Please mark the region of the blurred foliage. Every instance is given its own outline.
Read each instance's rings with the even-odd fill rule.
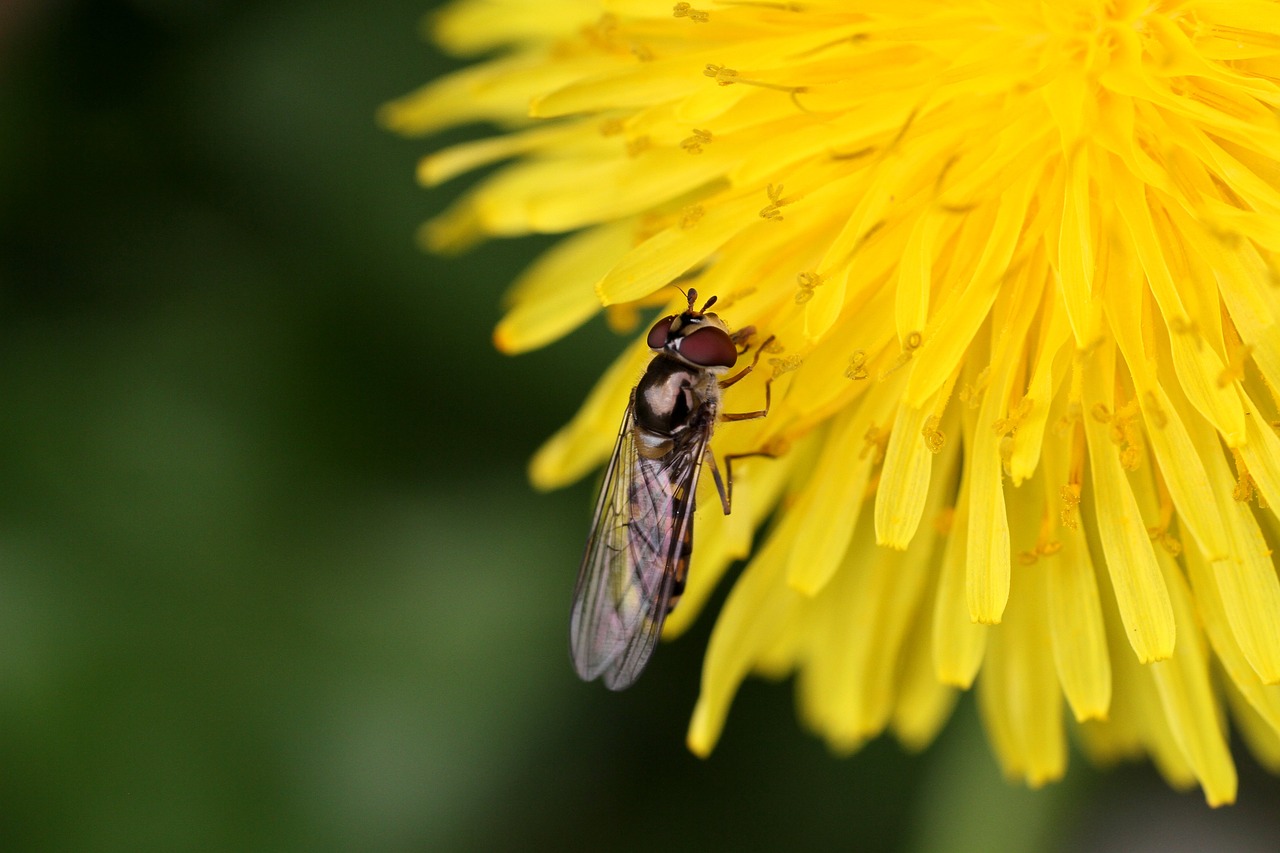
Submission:
[[[661,653],[640,686],[621,696],[575,682],[566,657],[567,606],[589,509],[589,483],[548,497],[533,495],[522,476],[528,455],[571,411],[622,343],[597,323],[549,350],[507,360],[488,346],[501,290],[546,241],[493,245],[457,259],[426,258],[413,246],[416,224],[446,204],[458,187],[426,193],[412,183],[414,161],[431,142],[398,140],[374,126],[376,106],[455,66],[419,41],[419,1],[10,2],[0,16],[0,557],[0,846],[11,851],[265,850],[760,849],[1097,849],[1135,814],[1107,807],[1117,790],[1142,792],[1144,815],[1176,809],[1216,827],[1195,796],[1170,795],[1143,769],[1099,781],[1078,765],[1069,783],[1032,795],[999,781],[968,702],[937,748],[917,759],[880,740],[852,759],[834,759],[794,724],[787,685],[747,684],[718,753],[701,763],[682,748],[710,621]],[[1242,790],[1275,794],[1275,784],[1251,777]],[[1230,825],[1251,826],[1259,811],[1239,808]]]

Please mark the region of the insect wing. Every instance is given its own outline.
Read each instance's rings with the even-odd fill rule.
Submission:
[[[632,409],[629,405],[604,479],[575,592],[571,618],[571,647],[575,668],[584,681],[601,677],[608,688],[618,691],[634,683],[654,650],[676,583],[683,583],[696,487],[715,412],[707,411],[696,427],[686,430],[671,452],[658,459],[647,459],[635,451]]]

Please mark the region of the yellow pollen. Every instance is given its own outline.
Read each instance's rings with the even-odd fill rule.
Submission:
[[[682,149],[691,154],[702,154],[703,146],[712,142],[712,135],[710,131],[703,130],[694,128],[691,136],[690,136],[681,141],[680,146]]]
[[[694,204],[684,208],[681,215],[680,226],[681,230],[687,230],[695,226],[705,214],[705,208],[699,204]]]
[[[921,431],[925,441],[926,446],[930,452],[936,455],[942,450],[945,444],[945,434],[938,429],[941,419],[938,415],[931,415],[926,420]]]
[[[1233,491],[1233,497],[1237,502],[1246,503],[1252,500],[1257,494],[1255,484],[1252,476],[1247,469],[1246,464],[1238,449],[1232,448],[1232,454],[1237,471],[1237,481]]]
[[[844,375],[851,380],[864,380],[869,377],[869,373],[866,367],[866,354],[863,350],[858,350],[850,357],[848,365],[845,370]]]
[[[791,203],[795,199],[782,197],[783,185],[769,184],[766,189],[767,196],[771,203],[760,210],[759,216],[770,221],[782,221],[781,207]]]
[[[803,362],[802,358],[797,355],[792,355],[784,358],[769,358],[768,362],[773,369],[773,376],[776,377],[795,370],[799,368]]]
[[[673,9],[673,16],[677,18],[687,17],[695,23],[707,23],[709,19],[709,14],[705,11],[692,8],[690,4],[686,2],[676,3]]]
[[[1061,487],[1059,493],[1062,503],[1062,508],[1060,512],[1060,520],[1063,526],[1073,530],[1078,528],[1079,521],[1078,516],[1078,508],[1081,498],[1081,487],[1079,483],[1069,483]]]
[[[730,68],[713,64],[708,64],[704,69],[704,76],[714,78],[719,85],[724,86],[731,85],[737,81],[738,72]]]

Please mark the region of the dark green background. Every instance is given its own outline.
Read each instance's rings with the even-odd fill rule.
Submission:
[[[1001,783],[968,701],[936,747],[917,758],[882,739],[852,759],[835,759],[794,723],[788,685],[747,684],[715,756],[702,763],[682,748],[709,622],[661,653],[637,688],[621,696],[576,681],[567,662],[566,611],[589,513],[589,484],[546,497],[530,491],[522,473],[531,451],[565,419],[622,344],[597,324],[548,350],[509,360],[488,347],[500,292],[544,242],[493,243],[458,259],[427,258],[414,247],[414,229],[459,190],[421,191],[412,180],[415,161],[431,142],[398,140],[375,127],[375,108],[454,65],[419,40],[423,2],[0,2],[0,851],[152,850],[349,851],[592,849],[1132,850],[1203,837],[1220,846],[1276,838],[1276,784],[1245,766],[1241,807],[1209,815],[1199,794],[1173,795],[1144,767],[1098,777],[1077,758],[1068,782],[1035,795]]]

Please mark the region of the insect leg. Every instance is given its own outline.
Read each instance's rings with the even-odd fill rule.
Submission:
[[[727,422],[749,420],[765,417],[768,413],[771,405],[771,386],[775,377],[771,376],[765,383],[764,387],[765,397],[765,405],[763,409],[751,412],[735,413],[724,413],[719,415],[719,419]],[[764,352],[762,347],[752,364],[733,377],[721,383],[722,388],[739,380],[754,367],[759,358],[760,352]],[[750,456],[759,454],[746,454]]]
[[[725,476],[722,478],[713,453],[708,447],[704,455],[711,468],[713,478],[720,497],[725,516],[731,513],[733,477],[732,479],[732,462],[738,459],[756,457],[776,458],[777,454],[767,451],[760,451],[726,455],[724,459],[725,467]]]
[[[735,384],[747,375],[753,371],[768,345],[773,342],[775,336],[771,336],[759,346],[751,364],[729,378],[720,381],[719,385],[722,390]],[[744,331],[755,331],[749,327]]]

